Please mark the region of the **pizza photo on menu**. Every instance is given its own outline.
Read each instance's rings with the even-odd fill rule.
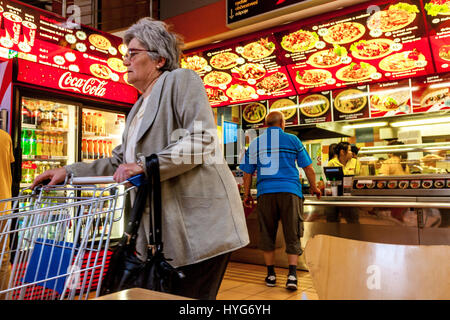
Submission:
[[[443,46],[439,48],[439,57],[444,60],[449,61],[450,61],[450,45],[443,45]]]
[[[206,59],[197,55],[195,55],[191,56],[185,57],[181,59],[181,68],[190,69],[196,72],[201,72],[208,64]]]
[[[345,114],[355,113],[359,111],[365,107],[367,103],[367,93],[357,89],[348,89],[339,93],[334,99],[334,108],[338,111]]]
[[[426,65],[426,60],[424,55],[415,49],[411,51],[406,51],[393,54],[385,58],[380,62],[379,66],[383,71],[394,72],[398,72],[410,70],[418,67]]]
[[[444,15],[450,15],[450,0],[432,0],[430,1],[424,5],[424,9],[426,10],[427,14],[431,16]]]
[[[233,100],[244,100],[252,98],[252,96],[256,94],[256,92],[254,88],[250,86],[246,85],[234,84],[226,91],[227,96],[231,98]]]
[[[285,121],[291,118],[295,115],[297,108],[296,103],[293,101],[289,99],[279,99],[272,104],[270,108],[270,111],[279,111],[283,113]]]
[[[318,68],[329,68],[334,67],[342,63],[341,59],[347,55],[347,50],[343,47],[334,44],[334,48],[319,51],[315,53],[310,56],[307,62],[312,66]]]
[[[127,67],[123,64],[123,60],[118,58],[112,57],[107,60],[108,67],[117,72],[122,73],[126,72],[127,71]]]
[[[355,58],[363,60],[367,60],[378,59],[386,56],[392,53],[391,45],[394,44],[394,41],[389,39],[374,39],[370,40],[362,40],[355,43],[351,45],[350,50],[352,54]]]
[[[328,98],[322,95],[318,94],[313,94],[303,98],[299,105],[300,111],[302,114],[308,117],[318,117],[326,113],[330,106],[330,102]]]
[[[203,81],[205,84],[210,86],[217,87],[221,85],[225,85],[229,84],[232,80],[232,76],[227,73],[219,71],[213,71],[204,76]]]
[[[309,70],[297,71],[296,77],[296,81],[300,84],[305,85],[319,85],[325,83],[326,81],[332,77],[332,75],[329,71],[321,69],[311,69]]]
[[[214,55],[210,60],[210,65],[215,68],[223,70],[224,69],[230,69],[236,66],[237,64],[238,55],[235,54],[231,52],[225,52]]]
[[[266,107],[262,104],[257,102],[252,102],[254,103],[250,103],[244,107],[242,111],[242,115],[245,121],[249,123],[257,123],[263,121],[265,118],[267,111]]]
[[[97,34],[91,34],[88,39],[90,43],[94,46],[99,49],[106,50],[108,50],[111,45],[110,41],[105,37],[101,35]]]
[[[248,60],[256,60],[265,58],[269,56],[274,52],[275,48],[275,44],[272,42],[268,41],[268,38],[262,38],[257,41],[253,42],[252,42],[244,46],[241,55]]]
[[[258,90],[262,90],[265,94],[271,94],[271,93],[279,91],[288,87],[289,85],[289,81],[285,73],[279,72],[277,72],[273,74],[266,77],[256,84],[256,86]]]
[[[376,73],[377,71],[376,67],[375,67],[370,64],[364,62],[356,63],[352,62],[351,64],[338,70],[335,77],[342,81],[351,82],[364,80],[370,78],[372,74]]]
[[[287,35],[282,37],[281,45],[286,51],[293,52],[300,52],[308,50],[314,47],[319,38],[316,32],[306,31],[301,29],[291,33]]]
[[[107,66],[99,64],[92,64],[90,67],[90,72],[95,76],[99,78],[105,79],[109,79],[111,78],[111,74],[112,72]]]
[[[263,77],[266,73],[266,71],[263,65],[259,64],[251,63],[247,63],[238,67],[234,67],[231,71],[234,77],[240,80],[242,80],[246,81],[251,79],[256,80],[257,80]]]
[[[404,105],[409,101],[410,97],[410,92],[409,88],[401,89],[382,91],[379,93],[373,93],[370,99],[371,107],[380,111],[392,111],[397,109]]]
[[[418,13],[420,12],[417,6],[402,2],[401,2],[394,5],[390,5],[388,9],[380,11],[375,12],[368,20],[367,25],[370,30],[380,30],[383,32],[389,32],[405,28],[407,26],[414,21]]]
[[[333,26],[328,29],[328,33],[324,36],[323,35],[323,40],[329,43],[334,44],[344,44],[353,42],[357,40],[363,36],[365,32],[365,28],[362,24],[353,22],[345,22],[343,23],[339,23]]]

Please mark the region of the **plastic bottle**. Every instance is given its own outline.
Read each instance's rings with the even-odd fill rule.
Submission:
[[[64,138],[62,134],[58,134],[57,139],[57,153],[60,157],[64,156]]]
[[[325,185],[322,177],[321,175],[320,179],[317,184],[318,189],[320,190],[323,195],[325,191]]]
[[[43,135],[43,140],[42,155],[47,156],[51,155],[50,154],[50,139],[49,134],[48,132],[44,132]]]
[[[50,134],[49,137],[50,143],[49,145],[50,149],[49,156],[53,157],[56,156],[57,156],[57,152],[56,147],[57,143],[56,138],[54,134]]]
[[[86,132],[92,132],[92,116],[90,112],[88,112],[86,116]]]
[[[93,142],[93,146],[94,160],[99,159],[99,144],[97,139],[94,139]]]
[[[94,113],[92,119],[92,124],[93,128],[92,130],[95,135],[98,135],[98,118],[99,118],[97,113]]]
[[[36,135],[35,130],[31,130],[30,139],[29,137],[30,149],[30,153],[28,154],[36,156],[37,154],[37,139]]]
[[[29,153],[29,146],[28,135],[28,131],[26,130],[22,130],[21,138],[21,142],[22,154],[24,155],[28,155]]]
[[[86,132],[86,113],[84,112],[82,112],[82,134],[85,134]]]
[[[85,139],[82,139],[82,160],[88,159],[88,152],[87,143],[87,139],[83,138]]]
[[[331,183],[332,196],[338,196],[338,185],[334,177]]]
[[[88,152],[88,159],[94,159],[93,143],[91,139],[89,139],[87,140]]]
[[[38,132],[36,135],[36,156],[40,156],[42,155],[43,141],[43,137],[42,133]]]

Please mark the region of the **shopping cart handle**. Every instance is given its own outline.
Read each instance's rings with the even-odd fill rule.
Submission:
[[[135,176],[129,178],[128,181],[129,182],[135,186],[138,187],[145,183],[145,175],[143,174],[139,174]]]

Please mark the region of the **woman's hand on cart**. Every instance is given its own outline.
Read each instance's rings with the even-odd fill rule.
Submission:
[[[118,182],[116,183],[121,183],[128,180],[132,177],[144,173],[144,171],[142,167],[136,163],[129,163],[125,164],[122,164],[118,167],[113,176],[114,181]],[[129,187],[132,185],[128,183],[128,184],[125,185]]]
[[[61,183],[65,181],[67,173],[66,169],[64,167],[60,167],[62,168],[59,168],[48,170],[36,177],[29,189],[33,189],[37,186],[41,184],[50,185],[56,185]]]

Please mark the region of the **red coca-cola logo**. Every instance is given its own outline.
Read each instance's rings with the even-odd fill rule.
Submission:
[[[94,96],[101,97],[105,96],[106,92],[106,87],[107,81],[102,80],[95,78],[84,79],[77,77],[73,76],[71,72],[65,72],[60,78],[58,84],[61,89],[67,90],[71,90],[77,92]]]

